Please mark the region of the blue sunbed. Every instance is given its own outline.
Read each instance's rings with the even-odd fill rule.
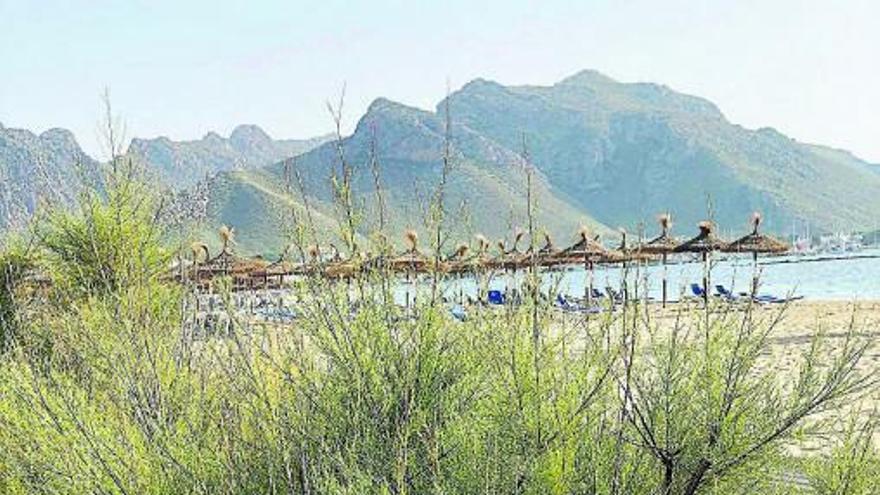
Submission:
[[[490,290],[488,293],[488,300],[489,304],[500,305],[505,304],[505,298],[502,292],[498,290]]]
[[[568,301],[565,297],[561,295],[557,295],[557,306],[564,311],[568,312],[585,313],[593,314],[601,312],[602,308],[597,306],[589,307]]]
[[[702,287],[702,286],[696,283],[692,283],[691,286],[691,290],[694,296],[699,297],[704,297],[707,295]]]

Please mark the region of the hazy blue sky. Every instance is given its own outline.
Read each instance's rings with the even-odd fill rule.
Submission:
[[[653,81],[715,101],[731,121],[750,127],[772,126],[798,139],[846,148],[880,163],[880,2],[874,0],[598,1],[504,1],[389,2],[203,1],[0,0],[0,123],[39,131],[56,126],[72,129],[88,152],[98,153],[96,126],[101,88],[109,85],[115,105],[126,121],[129,135],[144,137],[199,138],[211,129],[226,135],[237,123],[257,123],[275,137],[304,137],[326,132],[332,127],[324,105],[347,82],[347,118],[350,129],[373,98],[381,96],[428,109],[444,96],[448,79],[453,89],[478,76],[508,84],[549,84],[581,69],[594,68],[622,81]]]

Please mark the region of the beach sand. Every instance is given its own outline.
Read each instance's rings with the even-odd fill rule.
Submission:
[[[849,328],[852,324],[858,336],[869,339],[871,344],[858,366],[859,371],[871,376],[880,375],[880,300],[855,302],[802,300],[790,303],[785,309],[778,305],[765,305],[756,310],[755,317],[767,323],[779,317],[779,322],[770,339],[770,349],[760,367],[765,370],[769,368],[783,377],[790,376],[794,379],[803,356],[808,350],[817,332],[823,332],[827,349],[836,352],[844,345]],[[868,414],[879,414],[875,410],[880,404],[880,393],[863,395],[859,400],[846,402],[839,409],[819,414],[812,419],[813,424],[819,424],[820,436],[808,438],[797,447],[791,449],[794,454],[809,454],[825,450],[829,444],[823,436],[839,437],[847,421]],[[668,309],[664,310],[656,309],[656,316],[671,323],[674,319],[674,310]],[[880,448],[880,431],[874,437],[875,444]]]

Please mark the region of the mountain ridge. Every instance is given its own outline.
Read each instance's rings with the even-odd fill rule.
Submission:
[[[0,231],[24,226],[41,201],[65,205],[71,204],[76,194],[85,186],[96,181],[99,164],[81,149],[72,132],[61,128],[51,128],[37,134],[29,130],[0,126]]]
[[[367,163],[368,141],[375,139],[389,196],[397,196],[396,210],[409,210],[418,201],[409,190],[438,179],[447,103],[451,111],[453,149],[463,180],[450,186],[454,198],[484,198],[474,208],[474,228],[494,236],[507,235],[518,225],[524,225],[522,211],[513,213],[505,223],[496,221],[515,203],[524,204],[524,181],[515,179],[522,165],[523,138],[538,180],[539,196],[558,210],[540,213],[540,224],[559,239],[568,239],[581,220],[590,223],[596,230],[607,234],[614,227],[651,231],[657,213],[672,211],[681,236],[688,236],[698,222],[710,216],[725,229],[743,230],[752,211],[764,211],[767,231],[788,232],[793,221],[806,220],[818,230],[866,229],[873,225],[873,210],[880,207],[880,177],[877,168],[852,154],[817,145],[801,143],[770,127],[751,129],[729,122],[713,102],[652,83],[620,83],[595,71],[582,71],[549,86],[522,85],[512,86],[481,78],[469,82],[427,111],[382,97],[373,100],[342,147],[355,164]],[[297,157],[315,202],[330,211],[329,171],[338,166],[335,145],[325,145]],[[367,196],[372,184],[362,169],[358,193]],[[282,164],[265,167],[259,172],[280,180]],[[398,227],[412,227],[418,221],[410,212]],[[261,223],[256,229],[272,229]]]
[[[165,136],[132,139],[127,153],[144,161],[152,169],[156,170],[166,182],[175,184],[179,187],[189,187],[208,176],[223,171],[261,167],[299,154],[327,141],[330,135],[304,139],[273,139],[261,127],[251,124],[240,124],[231,131],[229,137],[224,137],[213,131],[209,131],[201,139],[174,141]]]
[[[371,159],[375,150],[391,231],[423,226],[425,206],[441,176],[448,106],[453,167],[447,190],[447,215],[460,239],[481,232],[493,237],[507,237],[525,222],[525,182],[523,152],[528,154],[538,201],[537,222],[563,245],[581,222],[606,235],[618,226],[650,235],[656,214],[671,211],[679,234],[687,237],[697,222],[711,216],[723,228],[741,230],[753,210],[763,211],[768,232],[786,233],[793,222],[809,222],[815,231],[873,230],[875,211],[880,211],[880,167],[841,149],[796,141],[770,126],[750,129],[728,121],[715,103],[653,83],[624,83],[587,69],[549,85],[506,85],[486,79],[474,79],[438,102],[433,109],[421,109],[382,97],[373,100],[341,147],[352,168],[356,198],[367,214],[364,232],[374,227],[378,209]],[[337,145],[328,135],[308,140],[275,140],[257,125],[241,124],[226,137],[211,131],[198,140],[174,141],[165,136],[133,140],[129,149],[168,183],[188,187],[201,184],[209,176],[207,222],[201,227],[204,234],[227,222],[237,227],[243,252],[279,252],[284,246],[285,210],[303,210],[307,199],[323,231],[336,229],[330,173],[340,168]],[[29,199],[40,186],[22,180],[22,162],[37,163],[40,155],[58,156],[68,169],[71,155],[86,157],[69,131],[51,128],[38,135],[0,126],[0,176],[28,184]],[[9,217],[11,203],[17,212],[27,211],[34,201],[11,200],[10,187],[0,188],[0,212]],[[287,167],[293,162],[304,186],[286,184]]]

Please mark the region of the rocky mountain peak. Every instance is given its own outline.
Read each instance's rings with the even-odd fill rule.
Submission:
[[[619,84],[616,80],[594,69],[585,69],[567,77],[555,84],[557,86],[595,86]]]
[[[230,143],[235,147],[239,149],[246,149],[255,146],[264,146],[272,142],[272,139],[263,129],[256,125],[249,124],[247,125],[240,125],[234,128],[229,138]]]
[[[80,151],[80,148],[73,133],[67,129],[59,128],[53,128],[43,132],[39,136],[41,140],[75,151]]]

